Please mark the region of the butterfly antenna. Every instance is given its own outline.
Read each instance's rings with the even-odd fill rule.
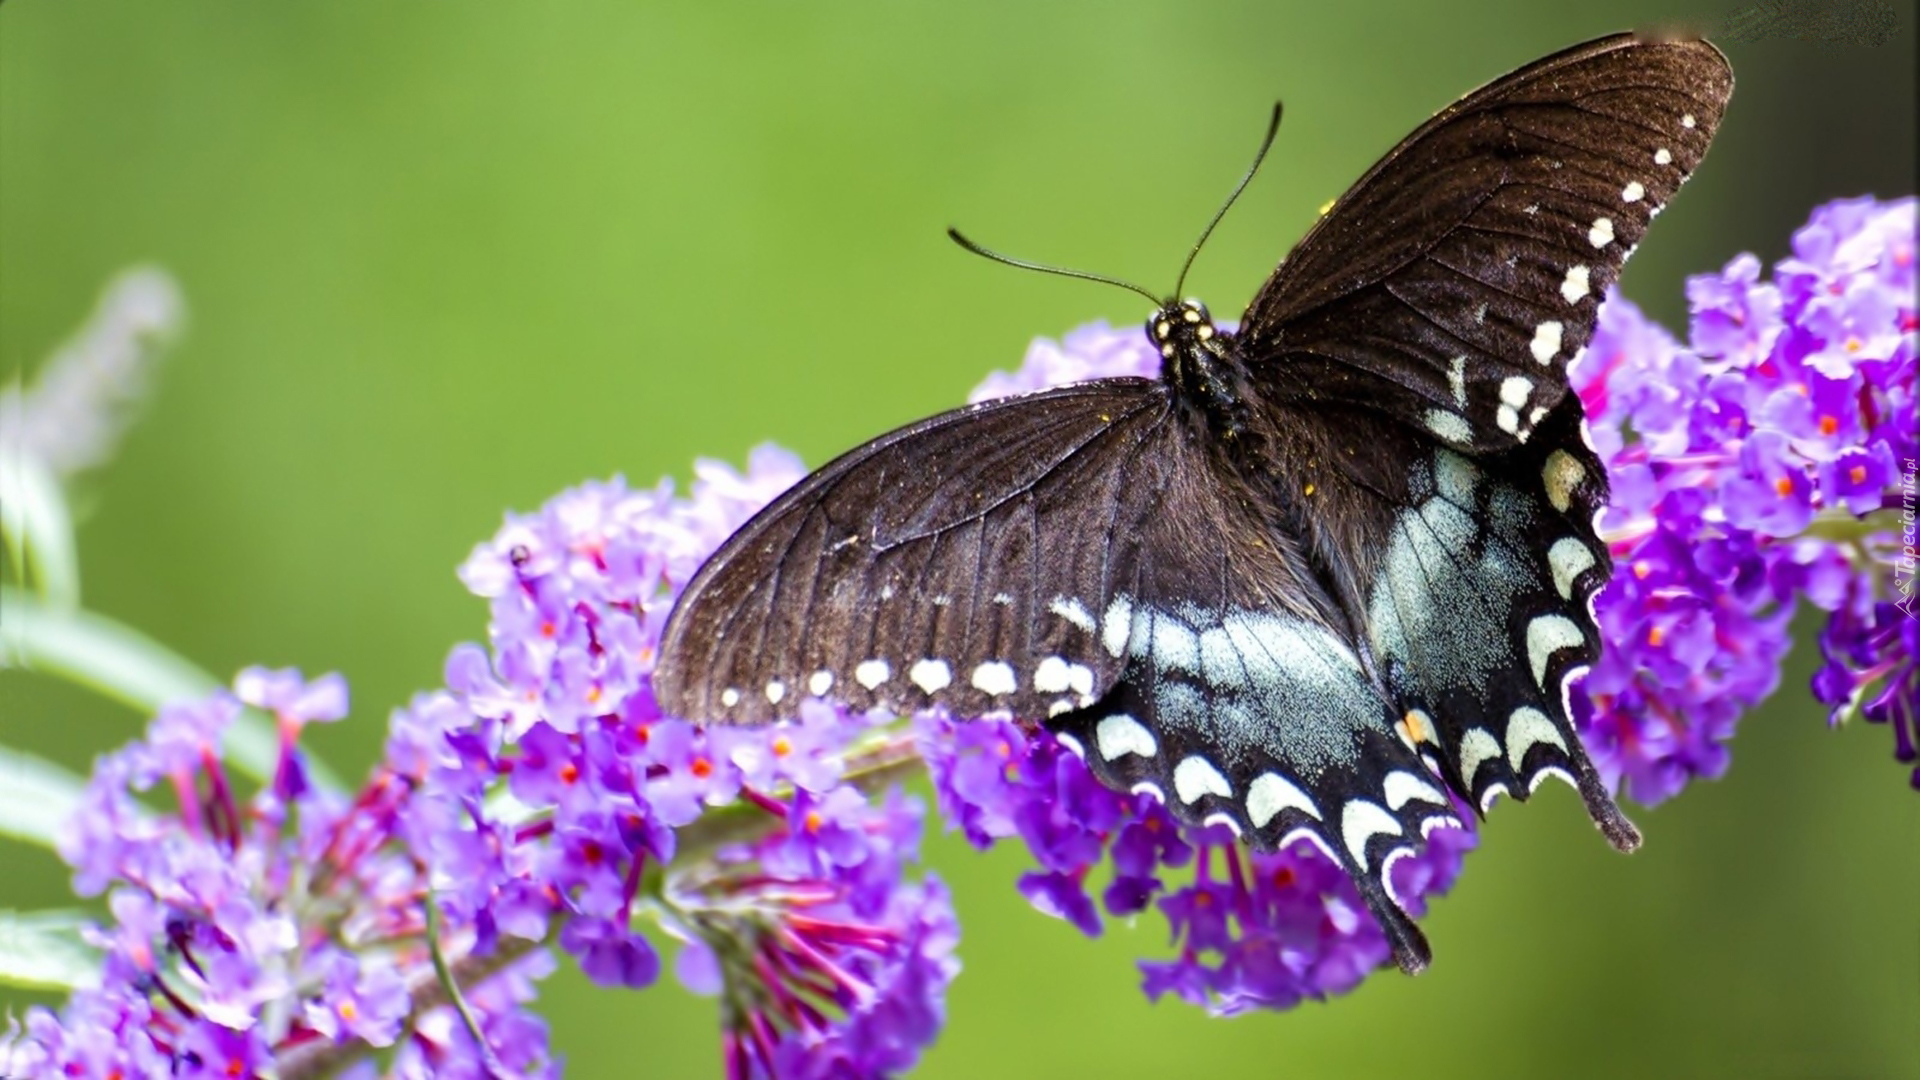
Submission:
[[[1181,270],[1173,295],[1176,300],[1183,295],[1184,280],[1195,259],[1214,229],[1219,223],[1256,174],[1275,139],[1282,119],[1283,104],[1276,101],[1267,131],[1251,165],[1201,234],[1193,246]]]
[[[1163,300],[1144,288],[1121,280],[1097,274],[1041,264],[1013,258],[986,248],[972,241],[951,226],[947,231],[950,238],[961,247],[972,253],[1009,266],[1061,276],[1104,283],[1120,287],[1144,296],[1157,307],[1162,306]]]

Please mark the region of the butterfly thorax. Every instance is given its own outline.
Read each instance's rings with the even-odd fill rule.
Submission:
[[[1165,304],[1147,323],[1147,332],[1162,355],[1162,377],[1190,418],[1204,426],[1207,435],[1231,444],[1245,441],[1257,428],[1257,392],[1233,347],[1233,335],[1218,330],[1201,301],[1190,299]]]

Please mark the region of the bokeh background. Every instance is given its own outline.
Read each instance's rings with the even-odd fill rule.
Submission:
[[[1120,291],[1014,273],[960,253],[941,234],[951,222],[1006,250],[1167,286],[1192,238],[1243,167],[1274,97],[1289,106],[1276,153],[1198,264],[1188,289],[1232,314],[1323,205],[1420,120],[1471,87],[1568,44],[1630,25],[1724,14],[1641,3],[809,3],[13,0],[0,7],[0,375],[33,369],[83,318],[114,271],[144,260],[178,275],[192,320],[118,460],[79,486],[86,600],[224,675],[255,661],[349,675],[355,716],[311,737],[343,772],[356,775],[375,757],[389,708],[437,682],[450,645],[483,637],[484,611],[452,569],[512,509],[530,509],[566,485],[618,472],[642,483],[774,438],[816,463],[873,434],[956,403],[989,368],[1016,365],[1028,341],[1099,316],[1132,323],[1148,312]],[[1011,887],[1022,860],[934,838],[927,858],[954,887],[967,935],[950,1020],[922,1075],[1920,1077],[1920,797],[1906,789],[1884,729],[1827,730],[1805,691],[1810,649],[1801,648],[1772,704],[1745,720],[1730,775],[1638,815],[1649,843],[1629,860],[1607,849],[1567,788],[1495,813],[1459,887],[1426,921],[1439,961],[1419,980],[1388,973],[1330,1004],[1225,1021],[1141,997],[1132,959],[1164,948],[1157,918],[1093,941],[1028,909]],[[1914,191],[1914,5],[1903,3],[1896,38],[1878,49],[1780,40],[1728,47],[1740,86],[1713,154],[1627,271],[1627,293],[1683,331],[1683,279],[1749,249],[1772,261],[1817,201]],[[719,1071],[713,1006],[667,982],[643,994],[600,991],[562,973],[542,996],[572,1077],[715,1075]],[[43,676],[0,671],[0,739],[79,769],[145,718]],[[0,909],[69,903],[64,868],[40,851],[0,844]]]

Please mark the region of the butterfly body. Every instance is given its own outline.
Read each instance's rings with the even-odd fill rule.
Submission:
[[[1732,85],[1724,60],[1709,45],[1615,37],[1549,56],[1462,99],[1405,140],[1324,215],[1258,292],[1235,332],[1222,331],[1198,301],[1165,301],[1145,323],[1161,377],[1103,379],[967,406],[872,440],[813,473],[747,524],[690,581],[667,625],[654,687],[667,709],[694,719],[759,724],[790,715],[807,695],[893,711],[939,706],[963,717],[1001,711],[1052,730],[1112,789],[1154,792],[1184,822],[1226,824],[1262,851],[1310,840],[1349,871],[1407,971],[1426,965],[1427,944],[1392,896],[1392,864],[1421,847],[1427,833],[1506,794],[1522,800],[1548,775],[1571,781],[1604,834],[1624,850],[1639,842],[1585,755],[1569,717],[1568,688],[1601,649],[1590,605],[1612,568],[1594,523],[1608,491],[1565,374],[1630,246],[1703,155]]]

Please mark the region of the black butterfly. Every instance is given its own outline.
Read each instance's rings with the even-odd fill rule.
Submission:
[[[1514,72],[1448,107],[1395,148],[1328,211],[1259,290],[1235,335],[1219,331],[1197,300],[1165,301],[1146,326],[1165,359],[1160,379],[1104,379],[970,406],[913,424],[845,453],[783,495],[731,538],[690,582],[668,622],[654,684],[665,709],[688,718],[760,724],[791,713],[805,695],[897,710],[943,705],[963,716],[1003,710],[1053,729],[1115,790],[1154,790],[1184,822],[1226,822],[1262,851],[1309,838],[1348,869],[1409,973],[1427,965],[1430,948],[1390,893],[1389,868],[1453,815],[1450,790],[1484,811],[1502,792],[1523,800],[1548,774],[1572,781],[1610,842],[1630,851],[1640,835],[1610,799],[1567,719],[1566,688],[1601,649],[1589,604],[1612,570],[1592,522],[1608,491],[1565,371],[1592,333],[1597,305],[1654,216],[1702,160],[1732,89],[1730,68],[1711,44],[1617,36],[1577,46]]]

